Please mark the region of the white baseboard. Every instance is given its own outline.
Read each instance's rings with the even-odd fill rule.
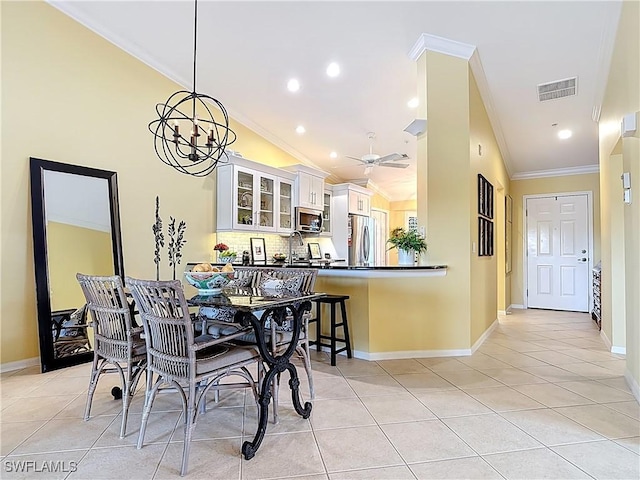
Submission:
[[[640,386],[628,369],[625,369],[624,377],[632,392],[637,402],[640,403]]]
[[[600,336],[604,342],[608,350],[612,353],[617,354],[626,355],[626,347],[616,346],[612,345],[612,343],[606,335],[604,331],[605,330],[600,330]]]
[[[353,356],[356,358],[370,361],[402,359],[419,358],[447,357],[454,356],[470,356],[472,353],[471,349],[452,349],[450,350],[431,350],[409,351],[380,352],[374,353],[358,351],[353,351]]]
[[[526,307],[524,305],[520,304],[511,304],[507,309],[507,310],[516,309],[526,309]]]
[[[605,333],[604,330],[600,330],[600,336],[608,350],[611,351],[612,347],[612,343],[611,342]]]
[[[0,364],[0,372],[3,373],[18,370],[29,367],[36,366],[40,364],[40,357],[34,357],[28,359]]]
[[[623,355],[626,355],[626,347],[612,346],[610,349],[611,353]]]
[[[471,353],[473,354],[484,342],[488,337],[497,327],[499,323],[497,317],[492,324],[490,326],[478,339],[471,348]]]

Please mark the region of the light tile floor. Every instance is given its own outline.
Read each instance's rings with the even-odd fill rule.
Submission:
[[[305,421],[294,413],[284,385],[281,390],[281,422],[275,426],[271,422],[260,450],[252,461],[241,460],[240,446],[256,430],[257,416],[251,395],[243,391],[227,392],[198,422],[191,451],[188,478],[229,479],[297,478],[301,480],[479,478],[573,478],[638,479],[640,475],[640,408],[623,379],[624,357],[608,353],[594,324],[586,314],[526,310],[500,318],[500,325],[472,357],[395,360],[373,362],[339,357],[337,367],[330,367],[326,353],[314,354],[313,364],[317,394],[311,419]],[[118,438],[120,405],[108,394],[116,378],[104,377],[94,398],[93,417],[86,423],[82,419],[89,368],[88,364],[45,374],[34,368],[1,374],[0,454],[2,478],[159,479],[178,477],[183,435],[179,398],[170,394],[158,397],[150,419],[144,448],[135,449],[144,394],[138,392],[131,409],[126,438]],[[305,373],[300,369],[303,392],[308,392]]]

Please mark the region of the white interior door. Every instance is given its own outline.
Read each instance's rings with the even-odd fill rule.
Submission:
[[[526,200],[527,247],[527,279],[528,307],[549,309],[588,312],[589,303],[589,254],[590,250],[588,198],[586,194],[530,198]]]

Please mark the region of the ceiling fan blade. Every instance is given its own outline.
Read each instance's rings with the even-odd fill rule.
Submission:
[[[381,163],[391,161],[405,160],[409,158],[407,154],[392,153],[381,157],[377,159],[377,163]]]
[[[345,155],[345,158],[347,158],[359,161],[363,163],[365,163],[361,158],[357,157],[356,157]]]
[[[400,168],[406,168],[410,165],[408,164],[388,163],[379,163],[378,165],[383,167]]]

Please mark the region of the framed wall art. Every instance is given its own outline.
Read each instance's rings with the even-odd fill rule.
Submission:
[[[267,257],[266,254],[265,242],[264,238],[250,238],[252,261],[253,264],[266,264]]]

